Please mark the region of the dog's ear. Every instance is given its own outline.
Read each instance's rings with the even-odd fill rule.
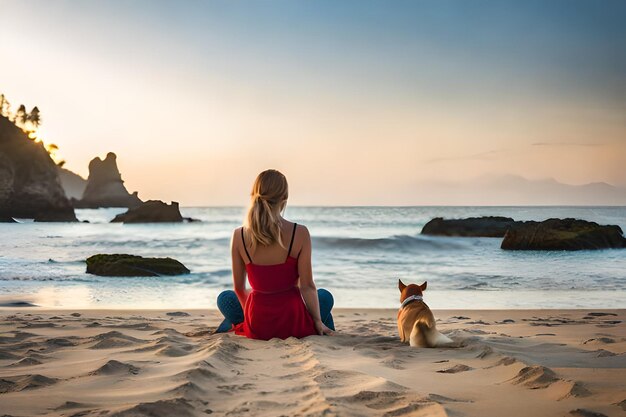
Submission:
[[[399,278],[398,283],[398,287],[401,293],[406,287],[406,286]]]
[[[422,291],[422,292],[426,290],[427,286],[427,282],[425,281],[424,283],[419,286],[421,291]]]

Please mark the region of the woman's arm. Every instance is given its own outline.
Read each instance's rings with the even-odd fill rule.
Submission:
[[[316,286],[313,279],[311,258],[312,248],[310,235],[307,227],[301,226],[303,230],[303,244],[298,259],[299,284],[298,284],[307,308],[314,321],[317,332],[321,335],[326,334],[332,334],[332,331],[324,325],[321,319],[318,295]]]
[[[245,306],[249,291],[246,287],[246,275],[245,262],[244,262],[239,248],[243,243],[240,236],[240,229],[235,229],[235,230],[231,239],[231,254],[232,262],[233,282],[234,290],[243,309]]]

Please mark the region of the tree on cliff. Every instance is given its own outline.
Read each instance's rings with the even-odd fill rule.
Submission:
[[[21,127],[25,127],[25,125],[28,120],[28,113],[27,113],[25,105],[21,104],[18,109],[15,116],[15,123],[21,125]]]
[[[35,106],[27,116],[27,121],[32,125],[35,130],[38,128],[41,123],[41,119],[40,112],[37,106]]]
[[[4,116],[27,133],[36,131],[41,124],[42,121],[40,111],[37,106],[33,107],[31,111],[27,112],[25,105],[20,105],[16,113],[12,115],[10,108],[10,103],[4,94],[0,94],[0,116]]]
[[[0,94],[0,115],[5,116],[5,105],[9,103],[8,102],[6,99],[4,94]]]
[[[0,100],[0,105],[1,103],[0,110],[0,115],[1,115],[11,120],[11,114],[10,103],[9,101],[4,94],[2,94]]]

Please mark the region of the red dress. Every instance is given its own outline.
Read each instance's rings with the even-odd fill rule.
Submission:
[[[247,299],[244,309],[244,321],[234,326],[235,333],[249,338],[267,340],[274,338],[284,339],[290,337],[300,338],[317,334],[313,320],[308,311],[304,302],[297,283],[299,277],[298,270],[298,260],[290,255],[296,228],[295,223],[286,261],[280,264],[268,265],[258,265],[253,263],[243,240],[244,247],[250,261],[246,266],[247,276],[252,290]]]

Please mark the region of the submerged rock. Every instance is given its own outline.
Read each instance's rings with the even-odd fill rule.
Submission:
[[[578,250],[591,249],[626,248],[626,240],[620,227],[615,225],[602,225],[592,222],[570,218],[564,219],[553,218],[541,222],[529,221],[508,230],[501,244],[501,249],[512,250]]]
[[[117,215],[111,222],[136,223],[167,222],[183,222],[183,218],[179,210],[179,203],[173,202],[169,205],[159,200],[149,200],[138,207],[129,209],[126,213]]]
[[[87,267],[86,272],[96,275],[105,276],[147,276],[178,275],[187,274],[191,271],[177,260],[170,258],[147,258],[139,256],[124,254],[97,254],[86,259]]]
[[[110,151],[103,161],[98,157],[91,160],[89,164],[89,174],[86,185],[81,200],[73,200],[74,207],[85,208],[116,207],[126,207],[131,208],[136,207],[142,204],[136,192],[130,194],[125,187],[119,170],[116,161],[116,155]]]
[[[453,236],[470,237],[503,237],[509,229],[521,223],[509,217],[491,216],[475,217],[461,219],[445,219],[438,217],[431,220],[424,226],[421,233],[427,235]]]
[[[31,140],[25,132],[4,116],[0,116],[0,218],[31,218],[37,221],[50,221],[73,222],[77,221],[74,210],[61,185],[58,174],[58,168],[44,147],[42,143]]]

